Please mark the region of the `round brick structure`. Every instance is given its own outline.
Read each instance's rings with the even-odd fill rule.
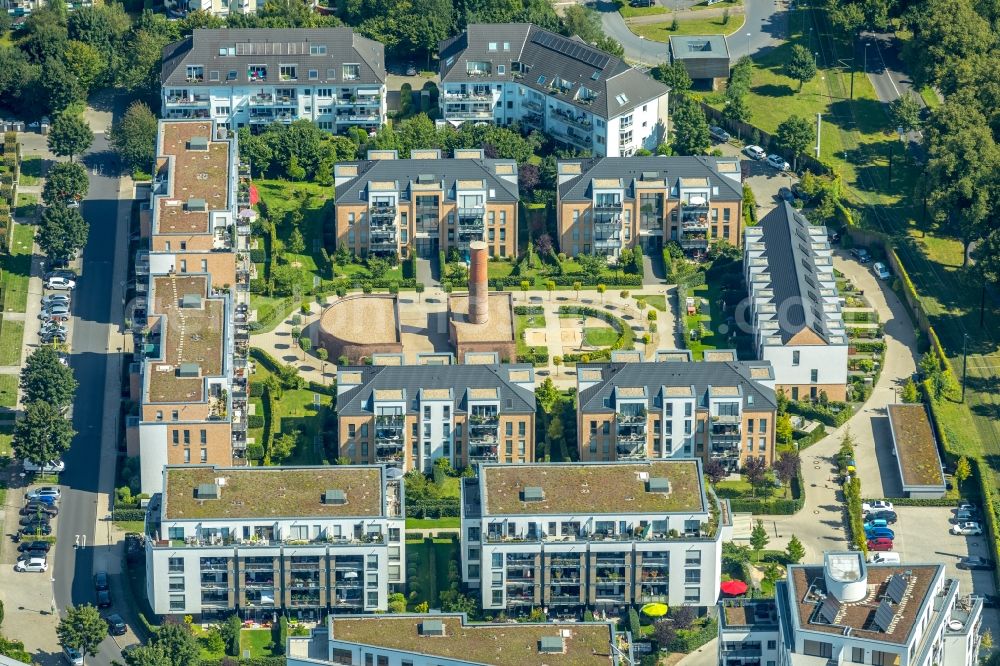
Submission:
[[[398,299],[397,295],[381,294],[353,294],[340,299],[325,309],[320,319],[318,329],[318,344],[327,350],[330,360],[336,363],[342,356],[346,356],[349,364],[357,364],[377,353],[402,353],[403,349],[401,338]]]

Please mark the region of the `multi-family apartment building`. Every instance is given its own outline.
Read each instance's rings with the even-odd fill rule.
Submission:
[[[507,364],[484,365],[364,366],[339,368],[337,375],[337,410],[339,455],[358,463],[386,464],[407,471],[414,469],[430,473],[437,458],[446,458],[455,469],[486,462],[529,463],[535,460],[535,405],[533,368],[529,365]]]
[[[142,492],[159,492],[163,465],[208,463],[222,465],[245,464],[247,417],[248,289],[251,269],[246,256],[249,226],[236,212],[246,189],[237,184],[241,173],[235,139],[217,138],[220,133],[211,120],[160,121],[158,129],[156,168],[149,201],[140,213],[140,249],[135,262],[137,296],[133,318],[136,360],[131,369],[130,397],[138,403],[138,413],[127,418],[127,444],[129,455],[140,455]]]
[[[348,27],[331,28],[233,29],[195,29],[191,35],[166,46],[163,51],[161,74],[161,109],[164,118],[213,118],[222,128],[234,131],[245,126],[258,129],[273,122],[289,123],[300,118],[315,121],[320,128],[333,132],[342,132],[350,127],[377,130],[386,121],[386,100],[384,48],[382,44],[356,34]]]
[[[565,146],[603,156],[628,156],[640,149],[654,150],[666,138],[668,88],[622,61],[576,38],[567,38],[528,23],[512,24],[470,24],[464,32],[440,44],[440,107],[443,120],[456,125],[466,122],[487,122],[503,125],[518,123],[524,128],[541,130]]]
[[[719,666],[801,666],[817,664],[871,664],[881,666],[972,666],[977,663],[981,639],[982,598],[961,595],[958,580],[948,577],[942,564],[866,564],[861,552],[826,552],[822,565],[792,565],[787,568],[787,579],[777,584],[775,598],[755,600],[735,599],[720,602],[718,654]]]
[[[454,247],[467,256],[472,241],[485,241],[490,257],[515,257],[517,253],[518,205],[519,200],[517,163],[513,160],[485,159],[482,149],[457,149],[450,158],[443,158],[440,149],[413,150],[409,159],[399,159],[395,150],[371,150],[364,161],[335,164],[335,225],[336,243],[359,255],[417,256],[430,257]]]
[[[774,369],[776,389],[783,391],[793,400],[818,400],[824,394],[831,400],[844,401],[847,396],[847,368],[849,348],[833,266],[833,251],[829,244],[825,227],[813,225],[787,202],[783,202],[760,220],[759,225],[745,229],[744,248],[744,270],[748,293],[750,319],[758,358],[769,361]]]
[[[448,666],[565,663],[577,666],[622,666],[635,663],[629,632],[618,632],[611,622],[533,623],[470,623],[464,614],[436,613],[368,616],[330,616],[324,624],[313,629],[309,636],[290,637],[286,653],[288,666],[332,666],[336,664],[378,664],[386,666]]]
[[[742,177],[738,159],[700,156],[684,157],[649,156],[624,158],[612,157],[558,161],[557,226],[560,250],[570,255],[593,254],[617,257],[622,249],[640,246],[648,253],[659,252],[665,243],[675,241],[690,254],[705,253],[711,243],[723,240],[738,246],[742,229]]]
[[[175,18],[184,15],[189,11],[202,11],[220,17],[226,17],[232,14],[256,14],[258,6],[258,0],[165,0],[164,5],[170,16]]]
[[[659,602],[675,605],[709,606],[718,602],[722,541],[732,534],[728,504],[706,491],[699,460],[653,460],[609,463],[559,463],[516,465],[482,464],[477,477],[463,479],[461,521],[463,582],[479,592],[484,610],[527,611],[534,607],[547,607],[550,616],[578,613],[582,606],[618,613],[632,604]]]
[[[146,587],[151,609],[158,615],[192,615],[205,617],[238,611],[243,617],[270,619],[278,612],[296,617],[316,619],[330,612],[359,613],[386,609],[389,590],[403,582],[402,569],[405,560],[403,480],[387,478],[386,468],[379,466],[268,467],[199,466],[169,466],[163,469],[163,492],[152,497],[147,514]]]
[[[732,473],[738,471],[748,457],[763,458],[769,465],[775,458],[776,402],[773,371],[767,363],[735,361],[735,352],[724,352],[733,360],[691,362],[689,356],[674,354],[676,360],[647,362],[615,362],[600,364],[580,364],[577,369],[578,409],[577,420],[579,456],[582,461],[643,460],[698,458],[705,462],[716,460]]]

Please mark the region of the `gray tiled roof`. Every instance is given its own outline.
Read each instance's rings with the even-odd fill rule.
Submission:
[[[345,367],[340,371],[361,372],[362,382],[358,387],[343,391],[337,398],[337,411],[338,415],[359,416],[372,414],[372,393],[379,388],[404,389],[408,402],[407,413],[417,414],[415,401],[420,391],[430,389],[450,389],[456,400],[456,411],[463,412],[466,408],[467,388],[494,388],[498,389],[501,413],[535,413],[535,397],[533,391],[510,382],[507,378],[507,371],[531,367],[524,365],[506,364],[499,365],[399,366],[373,366]]]
[[[560,184],[559,195],[561,201],[585,201],[593,199],[590,186],[594,178],[620,178],[624,180],[626,201],[635,197],[633,185],[636,180],[641,180],[644,174],[651,175],[655,173],[657,178],[666,179],[669,188],[676,188],[680,179],[708,178],[711,186],[720,188],[718,194],[713,194],[712,199],[722,201],[742,201],[742,185],[717,171],[717,158],[704,156],[653,156],[633,157],[605,157],[586,159],[581,161],[581,174]]]
[[[371,181],[394,181],[398,183],[400,195],[403,200],[410,200],[413,195],[409,187],[420,175],[432,175],[442,186],[447,199],[454,200],[456,180],[486,180],[486,189],[494,189],[496,196],[486,202],[518,202],[519,196],[517,184],[495,175],[494,166],[506,160],[478,159],[380,159],[337,164],[338,166],[357,165],[359,175],[337,188],[335,200],[339,203],[357,203],[366,202],[366,185]]]
[[[617,363],[578,365],[578,374],[585,369],[600,369],[603,379],[595,385],[581,391],[579,399],[580,412],[597,413],[613,411],[613,399],[608,407],[604,399],[611,399],[616,386],[645,387],[650,409],[654,409],[656,400],[661,397],[662,387],[681,386],[694,386],[696,405],[706,408],[709,386],[742,386],[744,399],[753,395],[753,409],[777,408],[774,390],[752,379],[750,373],[752,367],[771,364],[763,361],[737,362],[713,362],[703,361],[691,363],[650,362],[638,363]],[[744,401],[744,408],[750,404]]]
[[[267,65],[269,75],[265,85],[280,85],[277,68],[282,64],[298,65],[298,79],[288,85],[319,84],[381,85],[385,80],[384,45],[356,34],[349,27],[331,28],[271,29],[195,29],[192,35],[164,47],[160,81],[164,85],[252,85],[248,78],[248,65]],[[205,77],[201,83],[193,84],[186,81],[186,65],[204,65]],[[359,79],[344,81],[341,77],[341,64],[360,64]],[[326,47],[326,55],[309,55],[312,45]],[[241,55],[220,55],[220,50],[234,48]],[[308,69],[318,69],[318,79],[308,80]],[[211,71],[219,71],[219,81],[209,81]],[[335,69],[335,76],[329,79],[327,69]],[[235,69],[236,79],[229,79],[229,73]]]
[[[506,24],[470,24],[466,31],[440,44],[441,83],[465,82],[482,83],[497,81],[515,81],[548,95],[554,78],[558,77],[572,83],[571,93],[557,95],[559,99],[606,119],[616,117],[667,93],[665,85],[634,69],[620,59],[593,47],[576,38],[567,38],[527,23]],[[466,68],[467,62],[492,62],[495,70],[488,76],[468,76]],[[582,85],[598,95],[590,104],[574,99]],[[511,62],[518,62],[530,69],[521,75],[512,71]],[[496,74],[496,65],[505,65],[505,75]],[[490,44],[496,45],[496,50],[490,50]],[[508,51],[503,48],[504,44],[509,44]]]

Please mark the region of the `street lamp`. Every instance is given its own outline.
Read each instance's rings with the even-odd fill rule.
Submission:
[[[871,43],[869,42],[865,42],[864,61],[864,72],[866,76],[867,74],[867,55],[868,47],[869,47]]]
[[[746,35],[747,39],[748,51],[747,56],[750,57],[751,55],[751,50],[750,43],[751,33],[747,31]]]

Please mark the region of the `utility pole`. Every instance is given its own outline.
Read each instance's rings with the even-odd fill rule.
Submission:
[[[889,142],[888,163],[888,180],[889,188],[891,191],[892,180],[893,148],[894,142]]]
[[[821,144],[821,113],[816,113],[816,145],[815,147],[816,157],[818,160],[820,156]]]
[[[866,76],[867,74],[867,56],[868,48],[870,44],[870,42],[866,42],[865,44],[864,59],[864,72]]]
[[[963,404],[965,401],[965,396],[967,373],[967,351],[968,335],[966,332],[963,339],[963,367],[962,390],[961,400]]]

